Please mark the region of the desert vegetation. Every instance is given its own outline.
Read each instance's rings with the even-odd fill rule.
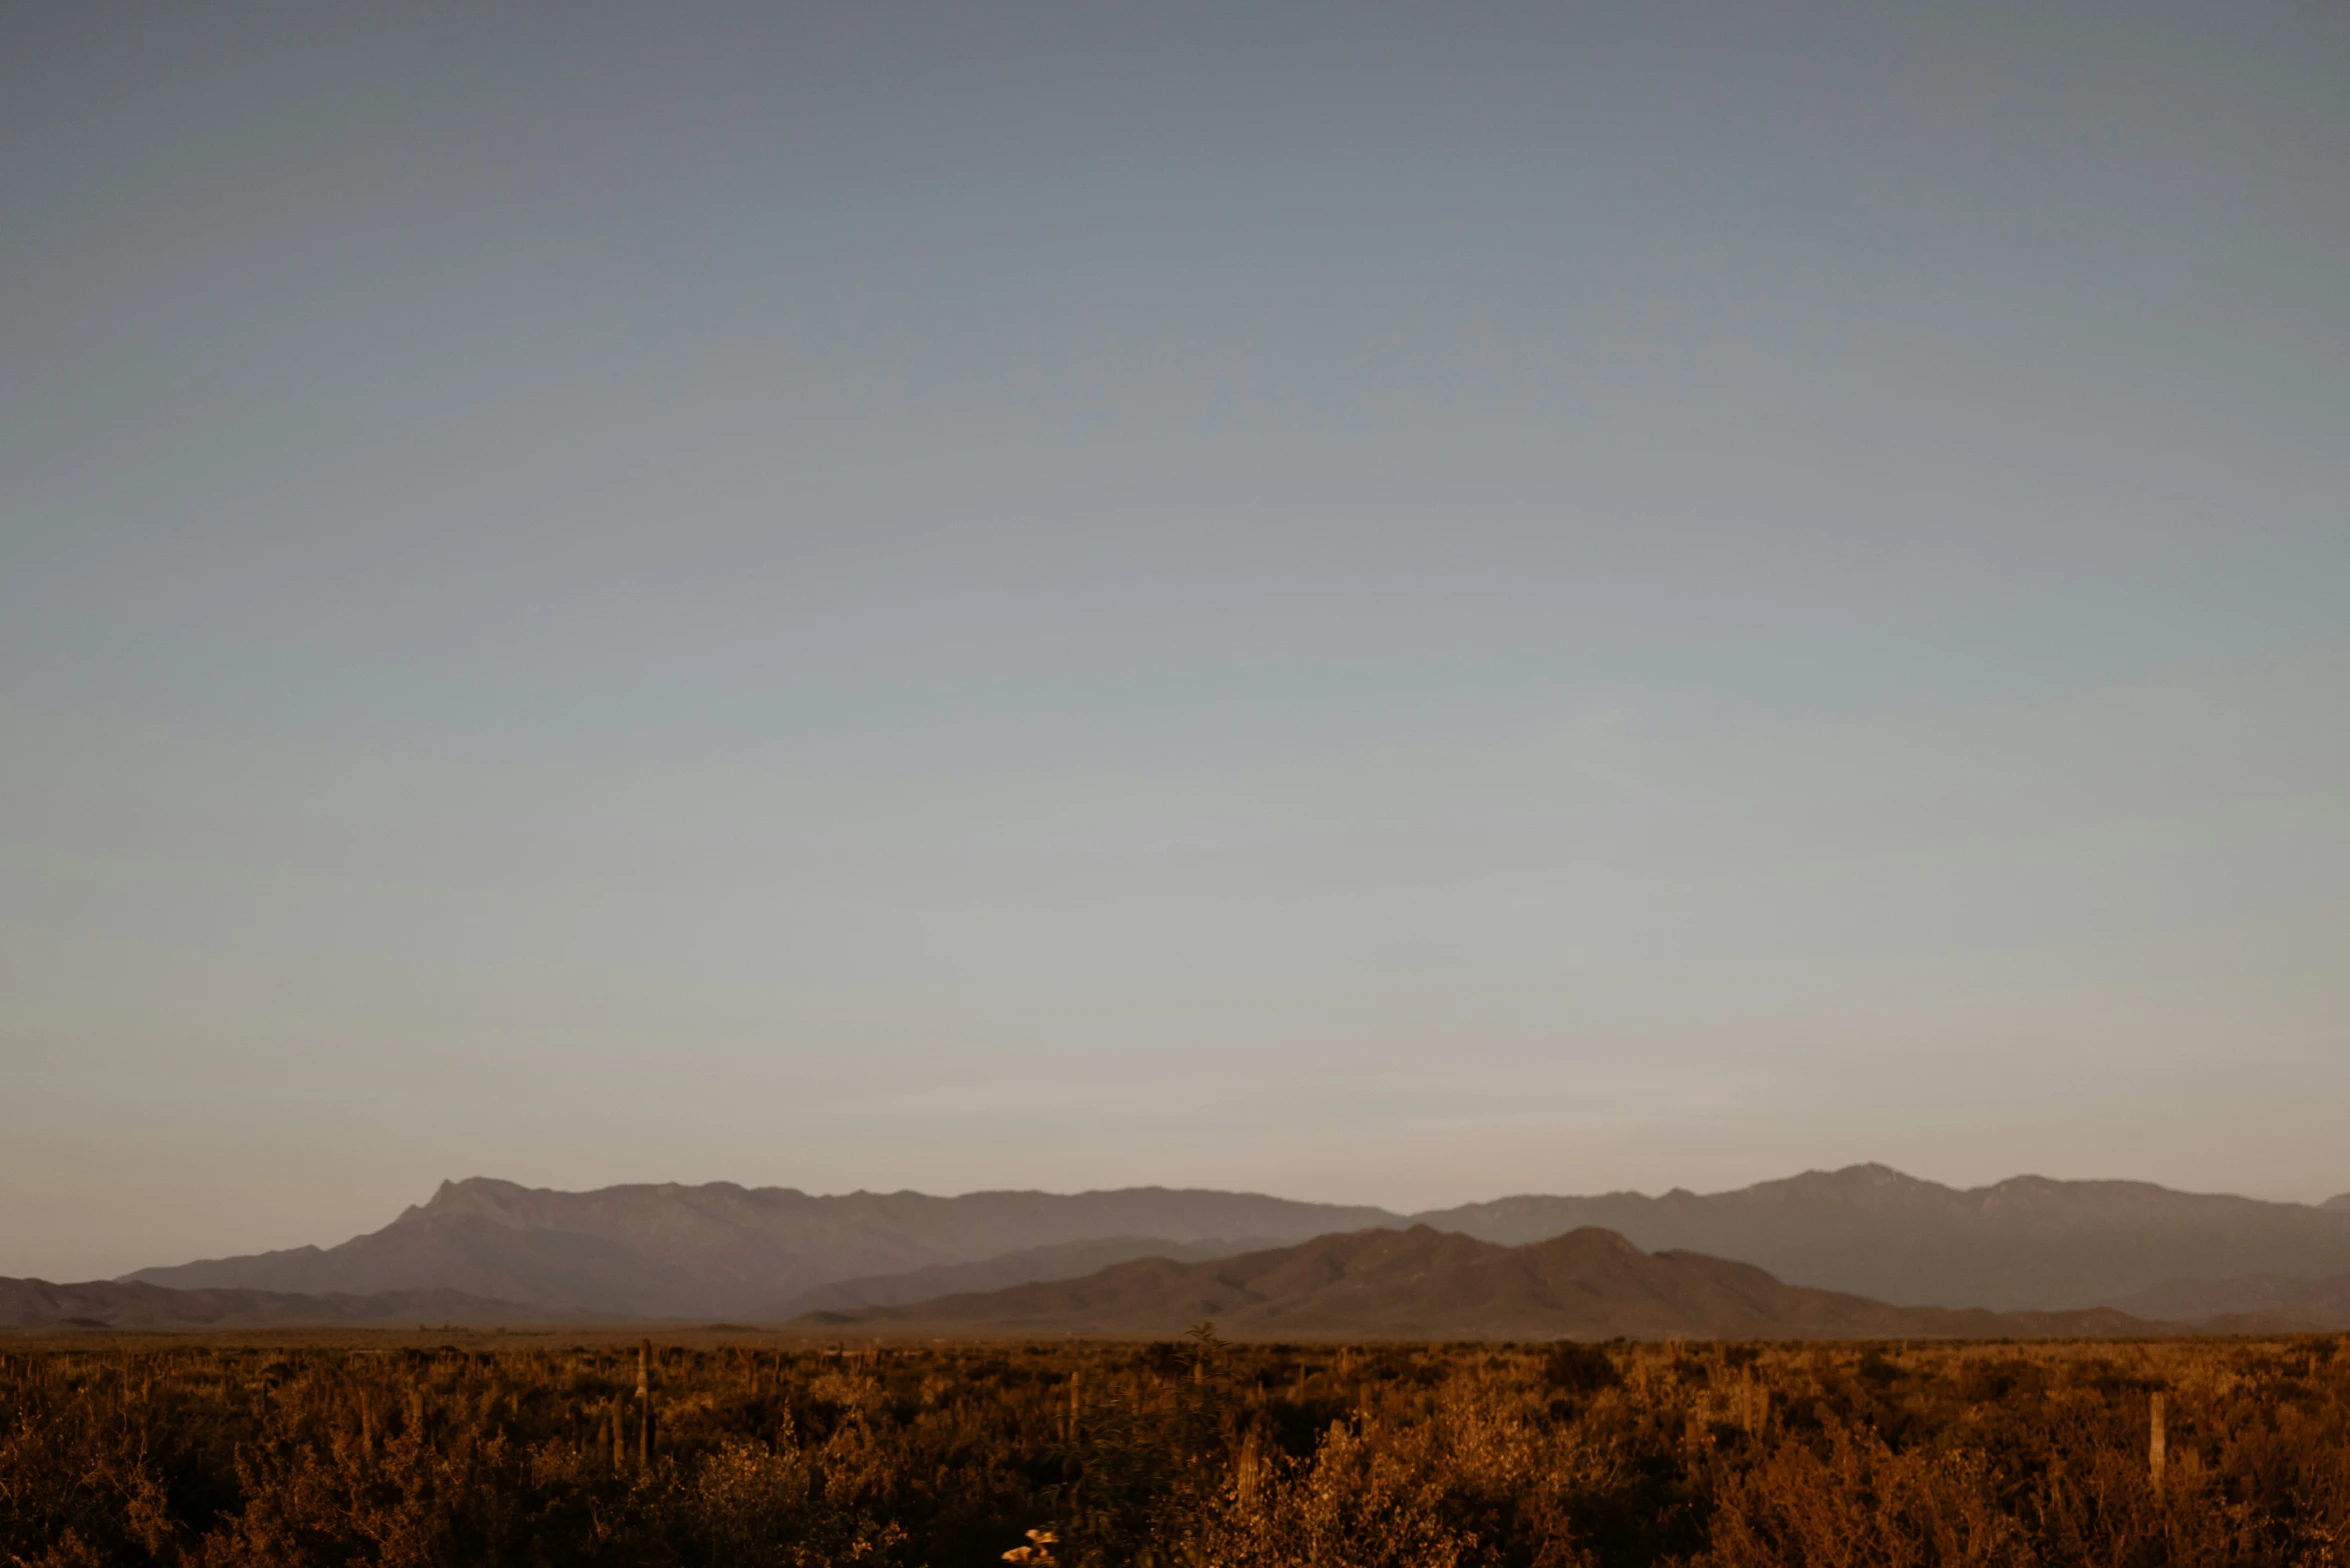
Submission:
[[[0,1356],[0,1562],[16,1565],[982,1565],[1475,1565],[2338,1564],[2350,1559],[2350,1358],[2337,1338],[2016,1344],[1228,1345],[1206,1329],[1181,1342],[836,1346],[707,1335],[668,1345],[514,1334],[457,1345],[22,1344]],[[2164,1438],[2159,1468],[2149,1445],[2158,1395]]]

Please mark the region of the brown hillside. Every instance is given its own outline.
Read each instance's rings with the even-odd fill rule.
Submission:
[[[1686,1252],[1646,1254],[1612,1231],[1590,1227],[1515,1248],[1419,1226],[1403,1231],[1367,1230],[1211,1262],[1139,1259],[1075,1280],[1042,1282],[898,1307],[811,1315],[806,1326],[987,1334],[1172,1335],[1205,1318],[1230,1337],[1392,1339],[2050,1337],[2161,1333],[2163,1328],[2113,1311],[2020,1314],[1898,1307],[1850,1295],[1787,1285],[1753,1266]]]

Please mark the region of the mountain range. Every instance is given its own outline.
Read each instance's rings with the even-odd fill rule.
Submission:
[[[1121,1238],[1148,1238],[1152,1246],[1212,1244],[1225,1253],[1397,1221],[1381,1209],[1295,1202],[1252,1194],[1149,1188],[1064,1195],[1035,1192],[987,1192],[944,1198],[909,1192],[816,1196],[785,1188],[746,1189],[731,1183],[632,1185],[571,1194],[476,1177],[443,1184],[430,1203],[410,1208],[388,1226],[329,1249],[312,1247],[139,1271],[129,1279],[176,1288],[245,1288],[312,1294],[439,1288],[550,1309],[630,1317],[780,1318],[798,1311],[801,1296],[819,1286]],[[1058,1267],[1063,1274],[1082,1274],[1112,1260],[1077,1247]]]
[[[1073,1280],[1033,1283],[902,1306],[813,1314],[798,1326],[933,1334],[1175,1337],[1204,1318],[1229,1338],[1583,1339],[1680,1336],[1737,1339],[2084,1337],[2161,1332],[2160,1326],[2108,1309],[2058,1313],[2015,1313],[1894,1306],[1852,1295],[1787,1285],[1757,1267],[1688,1252],[1646,1253],[1613,1231],[1592,1227],[1513,1248],[1417,1224],[1405,1230],[1364,1230],[1207,1263],[1140,1258]]]
[[[1654,1198],[1631,1192],[1593,1197],[1516,1197],[1418,1215],[1423,1223],[1507,1244],[1525,1243],[1587,1225],[1613,1229],[1648,1251],[1683,1249],[1754,1263],[1787,1280],[1904,1304],[2050,1310],[2106,1303],[2182,1279],[2218,1280],[2261,1273],[2304,1278],[2350,1272],[2350,1204],[2307,1205],[2182,1192],[2133,1181],[2062,1181],[2028,1175],[1965,1191],[1911,1177],[1881,1165],[1860,1165],[1703,1196],[1679,1189]]]
[[[571,1194],[483,1178],[450,1183],[382,1229],[339,1244],[141,1270],[129,1281],[190,1290],[244,1289],[316,1297],[441,1290],[554,1315],[778,1321],[814,1311],[852,1311],[1087,1275],[1106,1266],[1154,1256],[1190,1264],[1370,1229],[1427,1228],[1512,1248],[1596,1226],[1649,1254],[1692,1253],[1757,1267],[1788,1283],[1906,1306],[2054,1312],[2115,1303],[2135,1311],[2176,1310],[2183,1282],[2204,1281],[2187,1317],[2269,1312],[2263,1280],[2310,1281],[2350,1275],[2350,1202],[2307,1205],[2178,1192],[2147,1183],[2023,1178],[1961,1190],[1865,1164],[1710,1194],[1522,1196],[1411,1215],[1237,1193],[1149,1188],[1087,1193],[987,1192],[944,1198],[909,1192],[828,1196],[726,1183],[634,1185]],[[2321,1293],[2306,1310],[2330,1314]]]

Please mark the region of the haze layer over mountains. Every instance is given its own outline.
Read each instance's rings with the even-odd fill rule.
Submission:
[[[1073,1195],[997,1191],[947,1198],[910,1193],[815,1196],[789,1189],[663,1183],[567,1194],[483,1178],[451,1183],[383,1229],[339,1245],[141,1270],[130,1281],[187,1290],[254,1290],[322,1298],[433,1290],[553,1315],[783,1321],[813,1312],[847,1313],[1069,1279],[1146,1258],[1191,1265],[1369,1230],[1426,1229],[1515,1249],[1595,1226],[1615,1233],[1639,1253],[1685,1252],[1762,1269],[1790,1288],[1837,1292],[1899,1307],[2062,1313],[2111,1304],[2176,1320],[2279,1311],[2326,1320],[2350,1294],[2334,1282],[2350,1276],[2350,1204],[2305,1205],[2182,1193],[2144,1183],[2020,1178],[1963,1191],[1869,1164],[1710,1194],[1520,1197],[1415,1215],[1234,1193],[1146,1188]]]

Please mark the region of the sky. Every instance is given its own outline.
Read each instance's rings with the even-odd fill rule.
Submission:
[[[1605,5],[419,4],[0,9],[0,1273],[66,1279],[353,1235],[473,1173],[556,1187],[721,1179],[818,1191],[1197,1184],[1413,1208],[1521,1192],[1724,1187],[1867,1159],[1964,1186],[2031,1171],[2318,1201],[2350,1177],[2350,9],[2336,4]]]

